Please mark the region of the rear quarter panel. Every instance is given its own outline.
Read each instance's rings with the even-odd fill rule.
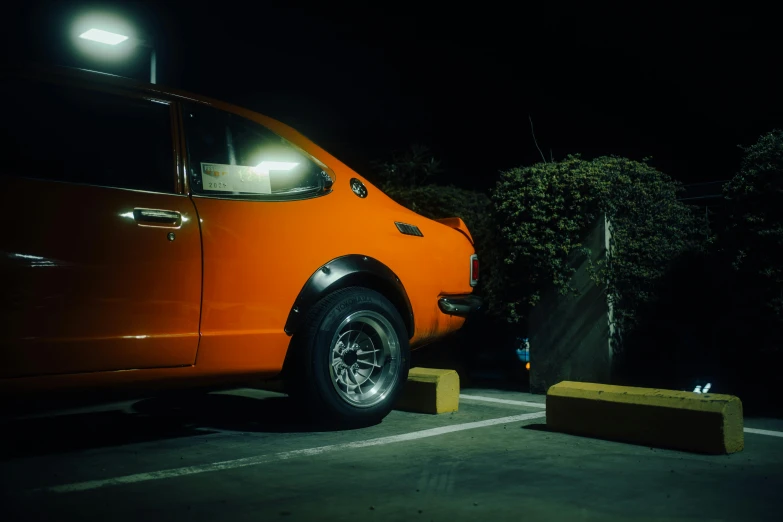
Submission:
[[[333,191],[325,196],[306,200],[282,202],[236,201],[193,197],[201,219],[204,264],[202,339],[196,364],[222,371],[238,371],[249,366],[273,372],[281,367],[291,339],[283,330],[289,311],[306,281],[319,267],[333,259],[348,254],[359,254],[376,258],[396,273],[408,293],[415,319],[415,334],[409,342],[414,347],[459,328],[465,319],[442,314],[437,305],[438,295],[470,293],[469,259],[474,250],[469,240],[461,233],[445,225],[425,218],[396,203],[371,183],[320,147],[290,127],[270,118],[219,102],[210,102],[213,106],[238,114],[263,125],[296,145],[329,167],[335,176]],[[423,237],[404,235],[395,227],[395,220],[415,225],[423,232]],[[359,178],[368,188],[367,198],[358,198],[349,187],[351,178]]]
[[[315,199],[291,202],[231,201],[207,198],[194,198],[201,219],[204,259],[204,276],[201,341],[197,362],[218,369],[250,365],[269,371],[281,367],[290,339],[283,330],[291,307],[304,284],[319,267],[333,259],[348,254],[366,255],[381,261],[397,274],[408,294],[415,318],[415,336],[410,340],[413,346],[459,328],[465,319],[445,315],[437,308],[438,295],[469,293],[469,260],[474,248],[460,232],[409,211],[395,203],[367,181],[369,195],[362,200],[350,190],[349,180],[357,174],[341,169],[334,169],[337,179],[332,193]],[[404,235],[395,227],[395,220],[419,226],[424,237]]]

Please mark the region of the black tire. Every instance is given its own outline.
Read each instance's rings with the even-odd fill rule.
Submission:
[[[377,424],[392,410],[407,380],[410,361],[410,353],[407,332],[400,314],[391,302],[378,292],[360,287],[350,287],[330,294],[317,303],[309,313],[301,330],[293,339],[291,358],[287,363],[286,376],[286,388],[290,396],[298,401],[317,421],[344,427],[353,427]],[[379,370],[378,381],[383,379],[382,371],[387,371],[384,388],[380,383],[376,387],[384,392],[373,397],[373,385],[367,384],[367,404],[353,403],[343,395],[335,372],[331,371],[333,364],[340,365],[344,360],[352,362],[347,356],[336,361],[331,361],[335,339],[345,339],[345,332],[349,329],[347,340],[356,329],[353,322],[345,324],[349,319],[366,317],[370,322],[377,318],[377,326],[391,327],[389,338],[399,347],[395,356],[385,357],[381,366],[388,370]],[[371,339],[364,346],[376,347]],[[380,334],[375,345],[381,345]],[[370,367],[369,372],[377,371],[374,367]],[[368,340],[372,336],[364,332]]]

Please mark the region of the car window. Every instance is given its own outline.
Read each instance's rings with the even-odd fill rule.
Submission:
[[[4,150],[3,157],[4,168],[0,174],[50,180],[157,192],[172,193],[176,188],[170,107],[167,103],[56,84],[29,80],[2,78],[0,82],[0,94],[3,104],[0,114],[0,141]]]
[[[293,145],[265,127],[240,116],[205,106],[185,106],[183,114],[188,152],[188,165],[191,189],[194,194],[238,199],[269,200],[301,199],[323,195],[331,185],[332,179],[324,167]]]

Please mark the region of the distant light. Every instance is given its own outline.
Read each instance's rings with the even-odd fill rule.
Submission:
[[[704,387],[702,391],[702,393],[708,393],[708,392],[711,387],[711,383],[707,383]]]
[[[529,338],[517,338],[517,341],[521,347],[516,349],[516,353],[518,358],[520,362],[529,362],[530,358],[529,351]]]
[[[527,362],[525,368],[526,366],[526,370],[530,370],[530,362]]]
[[[128,36],[123,35],[102,30],[94,28],[91,28],[78,36],[83,39],[90,40],[109,45],[116,45],[128,39]]]
[[[695,393],[702,393],[701,386],[699,385],[697,385],[695,389],[692,391]]]

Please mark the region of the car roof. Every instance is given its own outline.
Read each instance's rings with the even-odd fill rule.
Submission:
[[[295,129],[279,121],[267,116],[233,104],[180,89],[158,84],[153,84],[130,78],[92,70],[61,66],[28,63],[6,69],[6,73],[30,75],[37,77],[47,77],[55,79],[72,80],[82,83],[93,83],[125,90],[131,90],[154,96],[160,96],[166,98],[172,98],[178,101],[190,101],[214,107],[218,109],[239,115],[264,126],[330,165],[338,163],[343,167],[348,168],[342,162]]]

